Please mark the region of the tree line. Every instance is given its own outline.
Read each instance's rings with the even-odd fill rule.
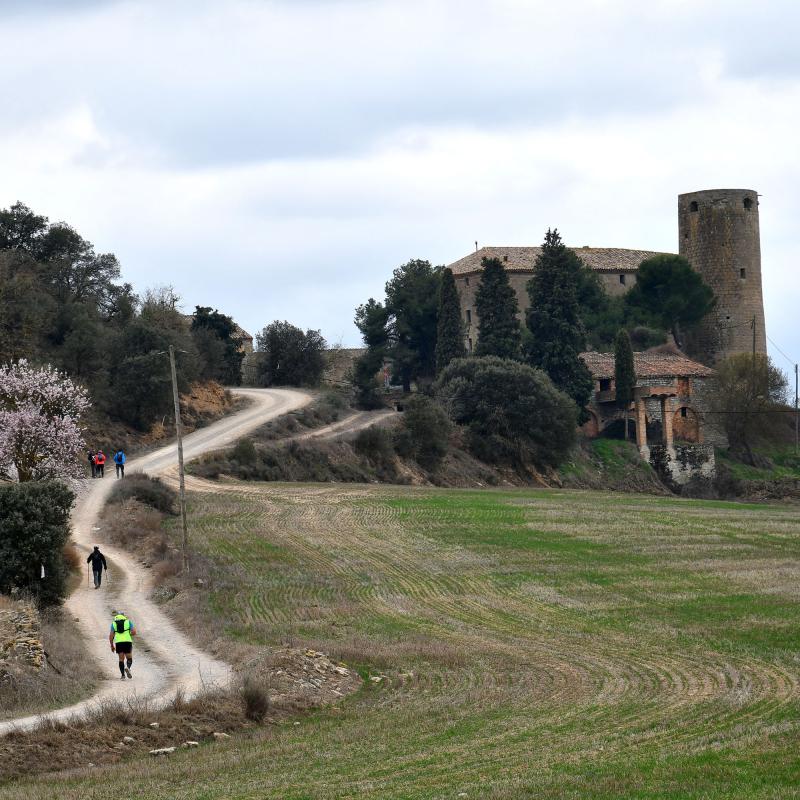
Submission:
[[[52,222],[19,202],[0,212],[0,364],[26,359],[34,364],[51,364],[88,388],[95,410],[144,431],[171,411],[171,389],[169,367],[165,354],[171,344],[176,348],[179,388],[185,392],[193,381],[216,380],[229,385],[240,383],[242,357],[232,318],[210,307],[198,307],[190,319],[178,309],[180,298],[172,287],[149,290],[139,297],[128,282],[122,282],[119,261],[113,253],[100,253],[67,222]]]
[[[367,350],[355,364],[353,378],[359,401],[366,406],[381,403],[375,376],[388,361],[395,380],[408,392],[413,382],[436,395],[453,419],[470,426],[474,450],[511,458],[514,447],[527,440],[538,464],[552,464],[566,453],[576,425],[585,421],[594,380],[578,354],[590,348],[614,349],[619,358],[621,398],[630,398],[635,382],[631,341],[640,349],[665,341],[668,331],[677,341],[714,306],[713,292],[680,256],[657,256],[641,264],[636,286],[620,299],[607,296],[596,274],[562,243],[558,230],[548,230],[527,288],[529,306],[521,324],[517,296],[501,261],[485,257],[475,298],[479,326],[473,354],[466,353],[464,321],[455,279],[450,269],[432,266],[429,261],[413,260],[395,270],[381,302],[371,298],[356,309],[355,321]],[[478,406],[467,399],[478,396]]]

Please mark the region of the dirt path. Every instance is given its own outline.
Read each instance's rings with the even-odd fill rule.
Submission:
[[[100,543],[109,563],[109,572],[102,589],[95,592],[84,583],[66,600],[65,609],[73,617],[84,634],[89,651],[102,667],[104,678],[95,695],[77,704],[44,715],[53,719],[64,720],[89,710],[107,698],[145,700],[155,704],[172,697],[179,687],[189,695],[206,686],[225,684],[230,678],[229,666],[198,651],[149,598],[151,588],[150,575],[136,560],[122,550],[103,543],[104,536],[97,526],[97,520],[114,483],[113,471],[108,478],[89,482],[90,488],[77,504],[72,516],[73,540],[84,555],[88,555],[93,544]],[[275,417],[306,405],[313,398],[304,392],[291,390],[234,389],[234,393],[253,401],[248,408],[185,437],[184,448],[186,461],[230,443]],[[129,615],[139,631],[134,656],[134,680],[122,682],[107,640],[111,611],[116,607]],[[128,472],[146,471],[153,476],[167,471],[177,458],[174,444],[129,462]],[[0,736],[12,729],[33,727],[43,715],[32,715],[0,723]]]
[[[323,440],[346,436],[355,433],[379,423],[398,416],[398,412],[390,409],[375,411],[363,411],[350,414],[331,424],[305,433],[297,434],[275,441],[282,442],[290,440],[299,441],[318,439]]]

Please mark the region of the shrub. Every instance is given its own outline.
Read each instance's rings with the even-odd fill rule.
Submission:
[[[423,396],[415,396],[409,401],[404,412],[402,425],[397,432],[394,439],[395,448],[400,455],[415,459],[421,466],[431,471],[436,470],[447,453],[450,424],[446,413],[437,402]]]
[[[142,473],[135,473],[116,483],[109,500],[112,503],[122,503],[127,499],[132,498],[160,512],[173,515],[177,514],[177,493],[158,478],[148,476]]]
[[[266,688],[251,678],[245,678],[241,687],[240,694],[246,718],[256,722],[262,722],[270,708],[270,704],[268,692]]]
[[[362,430],[357,434],[353,445],[356,452],[374,463],[382,463],[391,459],[394,455],[394,447],[391,435],[388,430],[379,426],[373,426]]]
[[[67,566],[64,560],[63,549],[69,537],[69,514],[75,495],[63,484],[52,482],[31,482],[23,484],[10,484],[0,488],[0,592],[7,593],[14,589],[30,592],[41,606],[59,604],[66,593]],[[44,579],[40,576],[44,567]]]
[[[469,447],[478,458],[488,462],[509,462],[521,466],[528,460],[541,467],[556,466],[566,457],[575,442],[576,430],[576,407],[571,398],[556,389],[551,380],[541,371],[508,359],[486,357],[454,360],[442,373],[436,384],[436,394],[452,421],[467,427]]]
[[[240,464],[251,465],[256,463],[258,459],[258,455],[254,443],[249,439],[239,439],[230,456]]]

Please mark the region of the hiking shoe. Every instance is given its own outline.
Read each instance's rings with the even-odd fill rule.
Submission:
[[[126,667],[125,670],[125,672],[128,678],[131,679],[132,679],[130,668]]]
[[[125,679],[125,675],[121,675],[121,678],[120,679],[124,681]]]

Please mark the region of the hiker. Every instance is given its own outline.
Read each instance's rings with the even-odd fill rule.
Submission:
[[[107,570],[107,565],[105,557],[100,551],[98,546],[94,546],[94,551],[87,557],[87,563],[91,563],[94,581],[94,588],[97,589],[101,586],[102,574],[103,569]]]
[[[96,473],[95,454],[90,449],[87,453],[92,478],[96,478]]]
[[[117,450],[113,457],[116,469],[116,476],[119,480],[119,478],[124,478],[124,470],[126,461],[126,457],[124,452],[121,448]]]
[[[100,478],[104,478],[104,466],[106,462],[106,456],[100,449],[95,456],[95,462],[97,474]]]
[[[113,619],[109,636],[109,641],[112,651],[118,654],[121,679],[124,680],[127,674],[128,679],[132,678],[131,671],[132,660],[133,638],[136,634],[134,623],[119,611],[112,611]]]

